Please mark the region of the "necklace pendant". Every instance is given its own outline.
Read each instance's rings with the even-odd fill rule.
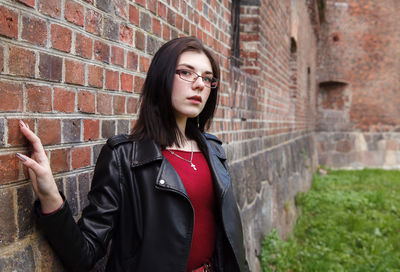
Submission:
[[[197,169],[193,163],[191,163],[191,167],[196,171],[197,171]]]

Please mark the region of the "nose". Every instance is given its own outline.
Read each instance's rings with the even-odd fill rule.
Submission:
[[[202,90],[205,86],[203,79],[201,76],[198,76],[193,83],[192,86],[193,89],[198,89]]]

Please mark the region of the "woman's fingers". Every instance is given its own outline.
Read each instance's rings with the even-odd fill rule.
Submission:
[[[27,124],[25,124],[21,119],[19,122],[20,129],[23,134],[29,141],[32,145],[33,149],[33,151],[36,155],[36,159],[37,159],[39,163],[47,160],[47,156],[45,154],[44,149],[39,138],[36,134],[32,132]]]
[[[16,153],[16,155],[21,162],[27,167],[33,170],[36,174],[43,172],[43,167],[41,166],[34,160],[25,155],[18,153]]]

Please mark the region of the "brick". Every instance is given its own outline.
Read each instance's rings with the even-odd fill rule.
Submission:
[[[69,113],[73,113],[75,110],[75,92],[73,91],[62,88],[54,88],[54,90],[53,107],[54,111]]]
[[[178,14],[176,16],[176,27],[180,30],[182,30],[183,22],[183,17]]]
[[[0,223],[2,227],[0,229],[0,246],[3,246],[9,244],[14,241],[17,230],[15,223],[14,216],[14,211],[13,207],[14,197],[13,190],[10,188],[2,188],[0,191]],[[2,176],[9,170],[6,168],[4,168],[3,162],[0,166],[0,169],[3,168],[1,172],[0,171],[0,176]],[[0,156],[0,161],[3,161],[4,156]],[[0,182],[4,181],[0,178]]]
[[[134,52],[128,52],[127,55],[127,67],[125,68],[131,69],[129,70],[137,71],[138,65],[138,55]]]
[[[30,7],[34,7],[35,5],[35,0],[17,0],[17,1],[26,5]]]
[[[10,154],[6,155],[0,155],[0,184],[5,184],[11,182],[17,181],[19,179],[20,169],[20,163],[15,154]],[[1,235],[2,239],[0,239],[0,245],[2,244],[1,240],[3,240],[5,236]],[[0,220],[3,219],[3,216],[0,216]],[[0,213],[2,213],[2,208],[0,208]],[[4,223],[1,225],[5,227]],[[1,195],[0,197],[0,202],[1,200]],[[0,230],[0,234],[1,232],[3,230]]]
[[[71,151],[72,165],[72,169],[76,169],[90,166],[91,162],[91,148],[89,147],[76,147],[78,148],[73,148]]]
[[[117,22],[112,18],[105,18],[104,21],[104,37],[110,40],[117,41],[119,40],[119,33],[120,27],[118,22]]]
[[[31,84],[27,84],[26,87],[26,93],[27,97],[26,110],[32,112],[51,112],[51,91],[50,87],[46,86],[35,85]]]
[[[119,88],[119,73],[118,71],[106,70],[105,84],[105,88],[107,89],[114,90],[118,90]]]
[[[135,76],[134,91],[136,93],[141,93],[142,91],[142,90],[144,83],[145,79],[141,77],[137,76]]]
[[[19,126],[19,120],[21,120],[28,124],[32,131],[36,130],[35,129],[34,119],[9,119],[8,122],[8,144],[14,146],[27,146],[29,142],[28,141],[23,135],[20,131]]]
[[[157,39],[151,36],[147,36],[147,41],[146,52],[151,55],[154,55],[161,45]]]
[[[133,43],[133,29],[130,27],[126,25],[120,25],[120,32],[119,39],[120,41],[129,45],[132,45]]]
[[[17,83],[11,83],[3,81],[0,80],[0,97],[6,98],[8,99],[0,99],[0,112],[5,112],[3,111],[12,112],[22,112],[23,110],[23,92],[22,85]]]
[[[142,56],[140,56],[139,67],[139,71],[142,72],[147,72],[150,64],[150,59],[146,57]]]
[[[78,61],[68,60],[66,58],[65,63],[65,82],[80,85],[84,85],[85,81],[85,64],[82,62]]]
[[[99,93],[97,96],[97,109],[98,113],[103,114],[112,114],[112,105],[111,107],[112,97],[110,96],[112,95]]]
[[[46,21],[36,18],[26,16],[22,16],[22,31],[21,38],[34,44],[43,46],[46,45],[47,41],[47,30]]]
[[[163,28],[162,26],[163,30],[163,37],[165,40],[169,40],[171,35],[171,31],[169,26],[165,24],[162,24]]]
[[[34,223],[33,217],[34,217],[32,208],[34,200],[33,194],[33,190],[31,184],[26,184],[16,189],[17,193],[17,205],[18,209],[17,213],[18,231],[18,239],[22,239],[33,232],[33,221]]]
[[[148,9],[148,10],[154,14],[157,14],[157,5],[158,1],[156,0],[149,0],[147,1]]]
[[[18,14],[15,12],[9,9],[4,6],[0,6],[0,35],[3,35],[7,37],[17,39],[18,37]]]
[[[68,202],[73,216],[77,216],[78,214],[79,209],[78,198],[77,185],[76,176],[75,175],[66,177],[65,186],[66,190],[65,191],[65,196]]]
[[[97,140],[99,137],[100,122],[99,120],[89,119],[85,119],[84,122],[84,141],[90,141]]]
[[[162,31],[161,24],[160,20],[159,20],[156,18],[152,18],[152,33],[158,36],[159,37],[161,37]]]
[[[11,47],[9,51],[9,72],[16,75],[28,77],[34,77],[35,73],[35,66],[36,60],[34,52],[29,50],[24,49],[15,47]]]
[[[146,12],[140,12],[140,28],[147,32],[151,32],[152,28],[152,23],[151,16]]]
[[[114,96],[113,101],[114,114],[124,114],[125,112],[125,97],[123,96]]]
[[[5,145],[5,138],[4,140],[5,132],[5,119],[0,119],[0,147],[4,147]]]
[[[124,49],[119,47],[113,46],[112,45],[111,52],[111,63],[117,65],[122,66],[123,68],[124,64]]]
[[[129,5],[129,22],[135,25],[135,26],[139,26],[139,12],[138,8],[132,5]]]
[[[0,73],[4,71],[4,50],[3,46],[0,46]]]
[[[103,139],[107,139],[115,135],[115,120],[103,120],[102,123],[102,137]]]
[[[64,149],[59,149],[51,150],[50,153],[50,166],[52,170],[53,173],[65,172],[70,170],[70,149],[68,148],[62,148]]]
[[[117,130],[117,134],[129,134],[129,127],[130,121],[128,120],[118,120]]]
[[[122,73],[120,74],[121,90],[124,91],[129,92],[133,92],[133,75],[128,74],[124,73]]]
[[[128,5],[126,0],[114,0],[114,6],[115,14],[120,17],[124,19],[128,19]]]
[[[110,51],[110,46],[105,43],[96,40],[94,46],[94,58],[97,60],[107,63],[109,63]]]
[[[89,113],[95,113],[95,95],[92,93],[88,91],[84,91],[82,90],[78,92],[78,110],[82,112]]]
[[[72,32],[71,30],[65,27],[56,24],[52,24],[51,27],[51,39],[52,47],[61,51],[68,52],[70,52],[71,48]]]
[[[0,268],[2,268],[2,271],[34,271],[35,269],[34,255],[33,252],[32,247],[33,246],[29,245],[25,247],[22,246],[16,250],[12,252],[12,256],[2,255],[0,258]]]
[[[54,251],[50,246],[48,242],[45,238],[40,235],[37,235],[39,236],[35,239],[35,243],[37,246],[38,254],[40,254],[40,258],[38,258],[38,260],[36,264],[36,270],[37,269],[41,269],[38,271],[65,271],[65,269],[61,263],[60,259],[55,255]],[[35,269],[32,269],[33,272]],[[24,271],[23,269],[20,271]]]
[[[76,33],[75,40],[75,54],[84,58],[90,59],[92,58],[93,46],[93,40],[89,37],[79,33]]]
[[[111,0],[97,0],[96,5],[96,7],[103,11],[107,12],[111,12],[112,2]]]
[[[176,15],[174,11],[168,8],[167,11],[167,21],[170,25],[175,26],[176,24]]]
[[[97,35],[101,34],[102,20],[102,15],[99,13],[91,9],[87,9],[86,16],[85,26],[85,30],[96,35]]]
[[[145,48],[145,36],[143,32],[137,31],[135,37],[135,47],[140,50],[144,50]]]
[[[135,0],[134,2],[139,5],[143,7],[146,7],[146,0]]]
[[[167,18],[167,10],[166,6],[162,2],[158,2],[158,9],[157,13],[162,19],[166,20]]]
[[[79,119],[67,119],[62,121],[63,125],[63,130],[62,128],[63,134],[63,139],[64,143],[79,142],[81,139],[81,120]]]
[[[38,137],[40,138],[43,145],[58,144],[61,142],[61,124],[59,119],[39,119],[38,124]]]
[[[89,86],[97,87],[102,88],[103,84],[103,68],[99,66],[91,65],[89,65],[88,68],[88,82]]]
[[[60,82],[62,79],[62,58],[44,53],[40,53],[39,70],[39,74],[40,78],[41,78],[52,81],[56,81]]]
[[[61,0],[38,0],[38,8],[40,12],[46,15],[48,15],[55,18],[60,18],[61,16]]]
[[[138,104],[138,99],[134,97],[128,97],[127,100],[127,113],[130,114],[137,114],[138,110],[137,108]]]
[[[88,197],[87,197],[90,190],[90,177],[89,173],[81,173],[83,174],[79,174],[77,178],[78,184],[78,188],[80,204],[81,209],[83,209],[89,204]]]
[[[80,4],[74,1],[70,0],[66,0],[65,5],[65,13],[64,17],[66,20],[79,26],[83,26],[84,24],[84,7]]]

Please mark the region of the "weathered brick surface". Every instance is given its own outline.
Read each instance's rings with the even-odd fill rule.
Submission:
[[[62,58],[44,53],[40,53],[39,68],[39,73],[40,77],[47,80],[56,81],[60,82],[62,79]]]
[[[1,238],[0,242],[0,246],[3,246],[12,243],[16,237],[17,231],[17,227],[15,223],[14,216],[15,211],[13,206],[14,198],[13,190],[1,188],[0,193],[0,225],[2,226],[0,229]],[[1,167],[2,172],[5,171],[3,158],[0,155],[0,160],[2,163]],[[3,178],[5,176],[2,174]]]
[[[21,84],[4,81],[0,81],[0,94],[3,98],[7,97],[7,99],[0,99],[0,111],[4,112],[5,111],[22,111],[23,107],[23,90]]]
[[[35,54],[33,51],[24,49],[22,48],[15,47],[11,47],[9,51],[9,62],[8,64],[10,73],[13,74],[20,76],[30,77],[34,77],[35,73],[35,65],[36,61]]]
[[[0,35],[3,35],[7,37],[14,38],[16,39],[18,36],[18,14],[14,11],[4,6],[0,6]]]
[[[29,15],[24,15],[22,18],[22,24],[23,22],[21,38],[25,40],[34,44],[43,46],[46,45],[47,39],[47,28],[46,21],[42,20],[38,18],[27,16]]]
[[[33,194],[32,186],[28,183],[16,189],[17,197],[17,203],[18,207],[17,214],[18,234],[18,238],[21,239],[25,237],[33,232],[34,218],[32,206],[34,201]]]
[[[374,2],[364,0],[360,1],[346,1],[342,3],[329,2],[326,7],[326,21],[322,25],[319,61],[319,79],[317,128],[320,133],[318,140],[320,156],[320,163],[332,167],[375,167],[384,166],[390,168],[399,168],[399,161],[396,155],[397,150],[392,153],[388,146],[378,146],[397,136],[400,124],[399,95],[395,95],[400,89],[398,73],[400,66],[398,59],[398,44],[400,40],[400,32],[397,27],[399,19],[398,7],[393,7],[391,1],[382,1]],[[343,136],[342,140],[335,139],[339,135]]]
[[[51,91],[50,87],[38,85],[28,84],[27,86],[26,84],[27,101],[26,105],[27,111],[34,112],[50,112],[51,110]]]
[[[52,47],[59,50],[66,52],[70,52],[71,48],[72,35],[72,31],[68,28],[56,24],[52,24],[51,27],[51,39]]]
[[[61,88],[54,88],[53,105],[54,112],[55,111],[62,112],[71,113],[75,111],[75,92],[72,90]]]
[[[62,143],[61,142],[61,125],[60,120],[56,119],[39,119],[38,123],[38,127],[37,134],[40,138],[43,145],[56,144]]]

